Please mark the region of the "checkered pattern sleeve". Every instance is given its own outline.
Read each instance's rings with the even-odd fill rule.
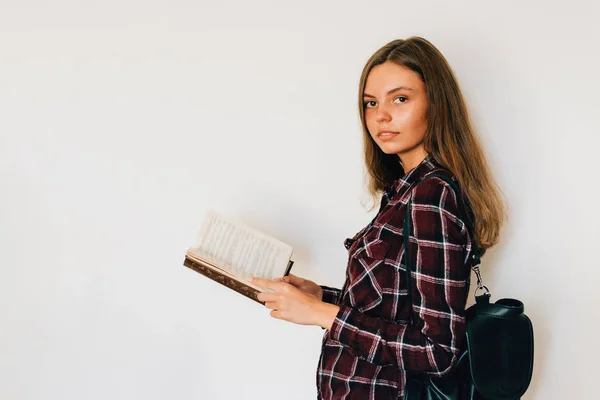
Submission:
[[[322,294],[322,301],[328,303],[336,305],[338,304],[340,295],[341,295],[341,290],[339,289],[334,288],[322,285],[321,284]]]
[[[417,318],[414,326],[403,320],[389,320],[364,313],[346,303],[342,304],[330,330],[331,339],[339,342],[357,357],[378,365],[394,365],[404,370],[442,375],[453,366],[463,348],[465,337],[465,307],[468,294],[470,270],[467,265],[470,248],[470,239],[465,225],[459,217],[456,194],[443,180],[431,177],[412,190],[412,215],[413,229],[409,239],[410,252],[414,267],[412,274],[412,310]],[[398,289],[394,295],[398,297],[394,303],[399,305],[406,294]],[[395,267],[405,270],[400,258],[394,261]],[[390,245],[403,247],[403,240],[398,240]],[[400,225],[396,230],[402,230]]]

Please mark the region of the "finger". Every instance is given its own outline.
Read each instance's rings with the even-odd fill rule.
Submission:
[[[280,279],[284,282],[294,287],[299,288],[301,287],[302,283],[303,282],[300,282],[296,279],[295,281],[294,279],[289,277],[290,276],[286,276]]]
[[[299,286],[303,284],[305,281],[306,280],[302,278],[294,275],[292,273],[285,277],[288,278],[286,281],[291,284],[295,286]]]
[[[275,289],[278,285],[282,283],[283,282],[278,282],[271,280],[264,279],[256,277],[252,277],[250,281],[252,284],[269,289],[275,290]]]
[[[276,293],[272,292],[261,292],[257,294],[257,298],[258,300],[263,302],[270,301],[276,301],[279,297],[280,296]]]
[[[264,304],[266,308],[274,310],[277,309],[277,303],[274,301],[268,301]]]
[[[274,291],[279,292],[285,289],[286,286],[290,285],[284,282],[279,282],[272,280],[268,280],[256,277],[254,277],[249,281],[253,284],[260,287],[273,290]]]
[[[283,319],[281,314],[277,309],[276,311],[275,309],[270,312],[270,316],[277,319]]]

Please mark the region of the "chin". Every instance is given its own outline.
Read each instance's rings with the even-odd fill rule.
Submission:
[[[382,151],[384,153],[390,155],[396,155],[403,152],[405,149],[401,146],[396,145],[389,143],[384,143],[381,145],[378,144],[378,146]]]

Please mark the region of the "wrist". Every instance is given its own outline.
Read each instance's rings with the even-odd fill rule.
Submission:
[[[320,301],[317,303],[316,316],[317,318],[316,325],[320,326],[325,329],[330,330],[340,309],[338,306]]]

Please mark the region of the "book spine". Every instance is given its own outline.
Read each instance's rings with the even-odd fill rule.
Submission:
[[[264,302],[259,301],[257,297],[259,291],[241,282],[223,274],[215,270],[205,266],[198,262],[187,257],[185,257],[183,265],[209,278],[214,281],[223,285],[257,302],[264,305]]]
[[[285,271],[284,276],[288,276],[292,267],[294,263],[294,261],[293,260],[289,260],[287,267]]]

